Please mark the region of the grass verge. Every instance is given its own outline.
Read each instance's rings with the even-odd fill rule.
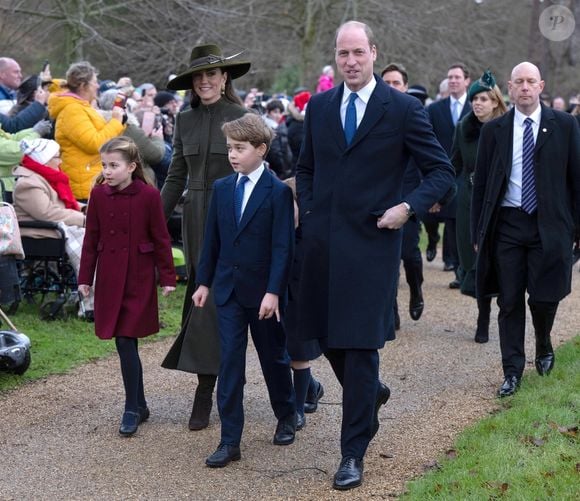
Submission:
[[[29,381],[36,380],[54,374],[62,374],[86,362],[104,357],[116,351],[114,341],[104,341],[97,338],[94,332],[94,324],[85,322],[75,318],[47,322],[40,319],[38,306],[21,303],[16,314],[9,316],[12,323],[31,339],[31,365],[25,374],[21,376],[0,372],[0,393],[17,387]],[[180,328],[181,312],[186,285],[179,284],[176,291],[168,297],[159,296],[159,312],[162,329],[159,334],[144,339],[146,343],[165,337],[176,335]],[[2,329],[9,329],[8,325],[2,325]]]
[[[440,499],[480,500],[485,499],[542,500],[580,500],[580,455],[578,429],[580,418],[580,335],[556,350],[556,367],[548,377],[542,378],[534,372],[527,372],[520,389],[515,396],[502,400],[500,411],[463,432],[457,440],[454,448],[446,452],[433,471],[407,484],[407,493],[400,498],[406,501]]]

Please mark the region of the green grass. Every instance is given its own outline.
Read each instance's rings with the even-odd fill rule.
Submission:
[[[447,500],[484,500],[497,499],[522,500],[580,500],[580,454],[578,430],[580,411],[580,335],[556,350],[556,366],[550,376],[542,378],[534,372],[527,372],[520,389],[515,396],[501,401],[501,410],[494,415],[481,421],[461,434],[454,447],[438,463],[437,469],[407,484],[408,492],[400,498],[405,501],[438,499]]]
[[[36,380],[54,374],[62,374],[86,362],[107,356],[115,351],[114,341],[104,341],[97,338],[94,332],[94,324],[85,322],[75,318],[47,322],[40,319],[38,306],[26,304],[22,302],[16,313],[9,317],[14,325],[31,339],[31,365],[24,375],[18,376],[0,371],[0,393],[17,387],[29,381]],[[179,331],[185,286],[180,284],[175,292],[166,298],[159,294],[159,302],[160,320],[163,326],[159,334],[146,338],[144,342],[150,342],[160,338],[174,335]],[[10,328],[3,324],[2,329]]]

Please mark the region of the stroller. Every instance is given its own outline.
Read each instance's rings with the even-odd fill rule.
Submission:
[[[0,326],[4,321],[9,326],[11,330],[0,330],[0,371],[10,372],[19,375],[24,374],[28,368],[31,362],[30,347],[30,339],[24,334],[19,332],[0,307],[0,315],[1,319]]]

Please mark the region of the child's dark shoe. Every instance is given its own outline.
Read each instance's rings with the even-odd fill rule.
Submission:
[[[127,411],[124,412],[119,430],[120,435],[128,437],[132,435],[136,432],[141,419],[141,415],[136,412]]]

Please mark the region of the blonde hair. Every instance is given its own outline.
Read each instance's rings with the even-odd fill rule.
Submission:
[[[224,135],[236,141],[246,141],[256,148],[263,144],[267,146],[264,157],[267,153],[274,137],[274,133],[261,117],[253,113],[247,113],[240,118],[223,124],[221,128]]]
[[[490,99],[498,103],[498,105],[493,111],[492,115],[492,119],[496,118],[502,115],[508,111],[508,109],[504,101],[502,92],[496,84],[492,90],[486,92]]]
[[[126,162],[136,164],[136,168],[132,173],[132,179],[139,179],[148,184],[152,185],[151,181],[147,177],[144,172],[143,165],[137,145],[131,138],[124,136],[119,136],[111,139],[102,145],[99,151],[100,154],[119,153]],[[104,177],[101,172],[95,181],[95,184],[102,184],[104,181]]]
[[[94,75],[98,75],[98,71],[88,62],[83,61],[72,64],[66,72],[66,85],[69,90],[76,93],[82,87],[90,83]]]

